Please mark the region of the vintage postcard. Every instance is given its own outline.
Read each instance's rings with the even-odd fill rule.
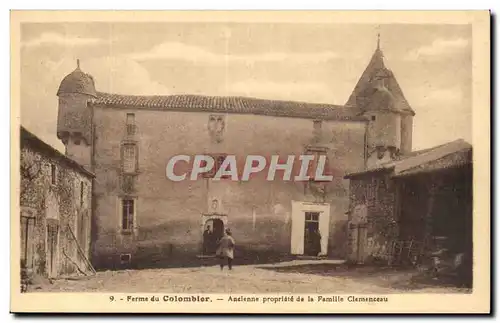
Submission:
[[[490,17],[489,11],[369,12],[300,11],[290,12],[195,12],[15,11],[11,12],[12,116],[11,312],[218,313],[489,313],[490,307]]]

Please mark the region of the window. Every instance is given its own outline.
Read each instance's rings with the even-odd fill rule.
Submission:
[[[376,116],[372,115],[371,118],[372,121],[375,121],[376,120]]]
[[[134,135],[136,131],[135,124],[135,114],[131,113],[127,113],[126,120],[127,135]]]
[[[305,212],[305,221],[310,222],[308,221],[314,222],[318,222],[319,220],[319,213],[317,212]]]
[[[79,184],[81,184],[80,187],[80,206],[83,206],[84,194],[84,185],[83,181]]]
[[[122,230],[126,231],[130,231],[133,229],[134,215],[134,204],[135,204],[133,199],[126,199],[122,200]]]
[[[123,169],[125,173],[134,173],[136,170],[136,148],[135,144],[125,144],[123,147]]]
[[[328,176],[332,175],[331,166],[330,168],[329,160],[328,156],[323,152],[316,151],[311,153],[308,153],[314,155],[314,159],[310,162],[307,172],[310,181],[321,182],[323,181],[319,180],[316,180],[316,174],[319,164],[319,159],[324,157],[325,160],[322,174],[318,175]]]
[[[55,163],[50,165],[51,169],[51,183],[52,185],[56,185],[57,179],[57,172]]]
[[[372,178],[366,185],[367,185],[367,197],[368,201],[371,201],[376,202],[378,198],[378,181],[376,178]]]
[[[129,254],[120,254],[120,262],[122,265],[127,264],[129,264],[131,260],[131,255]]]

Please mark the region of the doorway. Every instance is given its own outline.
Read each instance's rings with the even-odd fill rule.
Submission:
[[[218,242],[222,237],[224,233],[224,222],[220,219],[210,219],[205,222],[204,226],[203,239],[203,255],[214,255],[216,252]]]
[[[21,218],[21,232],[20,230],[21,238],[21,262],[23,267],[31,269],[33,265],[34,246],[35,218],[22,215]]]
[[[308,256],[316,256],[320,253],[321,249],[321,238],[319,234],[319,218],[320,212],[305,212],[305,221],[304,244],[304,254]]]
[[[328,245],[330,225],[330,205],[327,203],[316,203],[297,201],[292,201],[291,234],[290,249],[292,255],[317,256],[326,256],[328,253]]]
[[[59,227],[58,223],[50,222],[47,225],[47,272],[49,277],[56,277],[58,269],[57,268],[57,259],[58,239]]]
[[[368,255],[366,252],[366,246],[368,242],[367,232],[368,234],[367,225],[367,214],[368,210],[366,204],[358,204],[353,208],[352,212],[352,216],[349,225],[349,235],[351,243],[351,249],[349,253],[349,260],[359,264],[364,264],[365,259]]]

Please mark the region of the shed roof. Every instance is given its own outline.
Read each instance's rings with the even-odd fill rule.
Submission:
[[[458,167],[472,163],[472,146],[462,139],[459,139],[448,143],[431,148],[413,152],[409,154],[392,161],[387,162],[372,168],[363,171],[347,174],[344,178],[351,178],[363,176],[379,172],[391,172],[393,177],[398,177],[439,170]]]

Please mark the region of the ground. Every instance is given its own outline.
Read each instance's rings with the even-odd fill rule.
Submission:
[[[365,267],[349,268],[341,263],[329,260],[317,261],[304,261],[297,260],[275,264],[235,266],[231,272],[226,268],[222,272],[218,266],[208,266],[188,268],[178,268],[110,271],[99,272],[94,275],[86,277],[60,279],[47,283],[30,286],[29,291],[40,292],[114,292],[201,293],[266,293],[270,292],[291,293],[378,293],[382,294],[393,293],[461,293],[468,292],[470,290],[448,286],[429,280],[425,282],[415,280],[419,273],[415,270],[397,270],[393,268],[383,268]]]

